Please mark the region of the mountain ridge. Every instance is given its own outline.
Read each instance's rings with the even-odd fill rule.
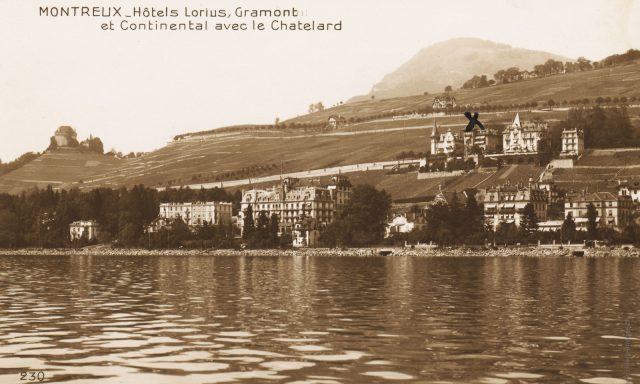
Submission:
[[[438,92],[442,92],[447,85],[457,88],[461,86],[463,82],[475,75],[487,74],[489,77],[499,70],[517,66],[521,69],[531,70],[535,65],[544,63],[548,59],[567,61],[572,59],[563,56],[547,52],[515,47],[506,44],[475,38],[463,37],[439,42],[423,48],[396,69],[386,75],[372,87],[368,94],[353,97],[347,102],[355,102],[373,97],[378,98],[399,97]]]

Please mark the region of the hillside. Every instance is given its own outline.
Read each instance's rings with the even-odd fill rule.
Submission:
[[[137,184],[158,187],[208,184],[211,186],[230,181],[296,172],[340,166],[387,161],[394,161],[401,152],[423,153],[427,151],[434,121],[438,124],[440,132],[450,128],[458,133],[466,126],[467,119],[459,114],[432,118],[415,118],[408,120],[383,120],[366,122],[323,133],[298,130],[245,130],[237,132],[213,133],[188,136],[139,158],[122,160],[100,155],[79,154],[73,151],[60,151],[47,153],[23,167],[0,178],[0,191],[13,193],[36,186],[75,187],[86,189],[105,186],[110,187],[131,186]],[[416,173],[390,174],[388,170],[367,170],[366,165],[348,174],[357,182],[369,182],[392,193],[394,200],[430,195],[437,191],[438,185],[447,189],[462,190],[505,180],[472,173],[466,176],[439,180],[416,180]],[[487,128],[501,129],[514,118],[515,112],[488,112],[480,115]],[[566,118],[566,110],[540,111],[520,111],[521,120],[539,117],[553,123]],[[514,171],[512,176],[519,180],[538,177],[539,171],[533,169],[524,176]],[[632,108],[629,112],[637,125],[640,109]],[[238,184],[244,189],[249,182]]]
[[[379,83],[375,84],[368,94],[351,100],[356,101],[370,98],[373,94],[377,98],[385,98],[420,95],[426,91],[430,93],[441,92],[448,85],[458,88],[467,80],[476,74],[486,74],[490,77],[499,70],[511,67],[518,67],[522,70],[529,70],[549,59],[566,61],[570,59],[550,53],[512,47],[508,45],[474,38],[457,38],[434,44],[421,50],[408,61],[395,70],[384,77]]]
[[[529,103],[535,101],[541,105],[552,99],[557,102],[588,98],[593,103],[597,97],[635,97],[640,99],[640,59],[624,65],[582,72],[569,73],[476,89],[455,90],[449,93],[460,104],[479,105],[483,103],[505,106]],[[368,100],[345,104],[288,120],[284,123],[308,124],[323,123],[332,115],[341,115],[347,119],[354,118],[361,118],[395,112],[396,114],[421,109],[432,104],[434,97],[444,95],[444,93],[382,99]]]
[[[64,149],[66,150],[49,151],[21,167],[0,177],[0,192],[17,193],[34,187],[45,188],[48,184],[55,188],[64,188],[79,184],[89,178],[103,174],[124,165],[127,161],[117,159],[113,157],[90,152],[83,152],[73,149]]]

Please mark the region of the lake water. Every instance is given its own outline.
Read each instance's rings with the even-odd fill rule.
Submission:
[[[116,257],[101,256],[37,257],[0,256],[0,383],[23,383],[20,372],[41,373],[44,380],[77,383],[177,383],[258,382],[333,383],[355,382],[502,383],[611,383],[640,382],[640,259],[523,258],[299,257]]]

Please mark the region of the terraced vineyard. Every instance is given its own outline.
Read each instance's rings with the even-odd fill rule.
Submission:
[[[129,162],[109,156],[86,152],[81,152],[74,150],[60,150],[52,152],[46,152],[39,157],[20,168],[0,177],[0,192],[17,193],[35,187],[44,188],[48,185],[65,188],[74,185],[82,185],[84,181],[109,172],[124,166]]]

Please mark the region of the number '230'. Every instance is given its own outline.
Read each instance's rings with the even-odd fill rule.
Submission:
[[[30,371],[26,372],[20,372],[20,380],[23,381],[43,381],[45,377],[45,375],[44,371]]]

